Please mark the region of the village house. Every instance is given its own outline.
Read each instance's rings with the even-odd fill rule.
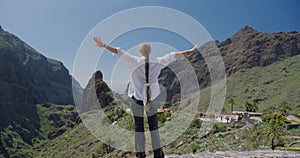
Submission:
[[[285,125],[287,130],[299,127],[300,126],[299,121],[300,123],[300,119],[293,115],[289,115],[286,117],[289,123],[286,123]]]
[[[205,122],[213,121],[223,123],[231,123],[232,121],[236,121],[240,120],[241,116],[238,114],[225,114],[227,113],[214,114],[206,112],[205,113],[201,112],[198,112],[195,114],[199,115],[199,119],[202,121],[207,121]]]
[[[234,111],[230,114],[225,113],[215,114],[214,114],[206,112],[196,112],[197,115],[199,115],[199,119],[202,121],[213,121],[223,123],[230,123],[234,121],[238,121],[243,120],[257,122],[262,122],[261,115],[262,117],[263,113],[250,112]]]

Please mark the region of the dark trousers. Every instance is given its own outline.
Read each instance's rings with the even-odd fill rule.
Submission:
[[[134,115],[135,131],[135,147],[136,153],[137,151],[136,157],[142,158],[146,157],[145,152],[145,144],[144,115],[144,109],[143,102],[139,100],[136,100],[133,96],[132,100],[135,102],[132,105],[132,110]],[[157,105],[150,104],[150,106],[149,111],[146,111],[151,138],[152,148],[153,148],[154,158],[163,158],[164,154],[161,148],[160,143],[160,138],[158,128]]]

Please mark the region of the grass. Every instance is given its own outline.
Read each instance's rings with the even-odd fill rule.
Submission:
[[[45,141],[49,132],[55,131],[63,127],[59,127],[55,122],[51,120],[49,116],[54,114],[62,121],[64,125],[73,124],[74,122],[73,114],[77,112],[73,105],[57,105],[49,104],[48,108],[41,106],[43,105],[21,104],[9,104],[0,106],[2,108],[0,117],[1,119],[1,137],[0,135],[1,142],[4,148],[8,153],[10,157],[29,157],[33,154],[32,147],[35,145]],[[64,129],[69,127],[63,126]]]
[[[265,67],[256,67],[249,69],[241,70],[228,78],[227,81],[227,88],[225,106],[226,111],[229,112],[230,108],[229,104],[227,103],[230,98],[234,99],[236,103],[234,106],[234,110],[240,110],[244,111],[243,103],[247,100],[255,101],[257,104],[260,112],[270,112],[275,107],[284,101],[292,105],[293,112],[300,108],[300,55],[298,55]],[[205,110],[209,103],[210,97],[210,87],[201,90],[200,107],[201,110]]]
[[[181,154],[194,153],[206,151],[214,152],[215,151],[236,150],[241,151],[263,149],[269,149],[269,140],[263,136],[262,131],[265,125],[261,124],[257,124],[252,128],[246,128],[235,132],[231,132],[224,134],[220,133],[238,129],[244,126],[244,124],[224,124],[216,123],[210,133],[207,137],[199,137],[199,133],[203,130],[200,125],[200,121],[195,117],[188,129],[174,142],[164,147],[165,154]],[[100,141],[92,134],[90,132],[82,122],[72,128],[68,128],[62,135],[51,140],[37,141],[32,148],[30,145],[28,148],[23,147],[13,154],[18,155],[32,155],[32,157],[84,157],[118,157],[120,151],[115,149],[108,149],[107,146]],[[52,113],[61,113],[61,106],[57,105],[50,108],[46,108],[38,105],[38,112],[42,118]],[[133,130],[133,125],[130,127],[125,125],[130,125],[133,121],[130,115],[123,115],[123,117],[119,118],[118,123],[126,128]],[[296,129],[288,130],[287,135],[299,135],[300,128]],[[18,139],[13,141],[21,140],[18,135],[14,135],[9,131],[5,131],[5,133],[9,134],[16,139]],[[169,121],[163,122],[164,118],[161,121],[162,126]],[[132,153],[126,153],[127,156],[132,156]],[[289,141],[280,140],[285,143],[289,143]],[[99,130],[106,130],[99,126]],[[50,128],[43,132],[50,131]],[[52,126],[49,122],[47,126]],[[178,145],[181,141],[183,145]],[[91,113],[95,115],[95,112]],[[275,143],[281,143],[280,141]],[[62,108],[65,109],[71,109],[67,108]]]
[[[0,111],[1,133],[1,142],[8,142],[4,145],[12,157],[24,157],[31,154],[34,157],[114,157],[118,156],[120,151],[113,149],[109,149],[93,135],[90,132],[83,123],[76,125],[72,128],[58,126],[54,120],[48,118],[52,115],[57,116],[65,125],[74,124],[73,116],[76,110],[72,105],[51,105],[49,107],[41,105],[27,105],[29,106],[11,105],[7,106],[4,111]],[[293,112],[299,110],[300,94],[300,55],[275,63],[266,67],[257,67],[246,70],[242,70],[228,78],[226,100],[230,98],[234,98],[236,103],[233,110],[244,110],[243,105],[246,100],[256,101],[261,112],[270,112],[277,105],[284,101],[292,105]],[[204,131],[199,124],[197,118],[194,118],[190,127],[186,129],[184,133],[172,143],[168,144],[164,149],[166,154],[178,154],[193,153],[205,151],[236,150],[243,151],[248,150],[269,149],[270,142],[261,132],[265,126],[262,124],[255,125],[253,128],[247,128],[234,132],[230,132],[226,134],[220,134],[223,132],[235,130],[244,126],[244,124],[215,124],[212,130],[206,137],[199,137],[199,133],[203,136]],[[127,114],[119,110],[128,107],[122,103],[123,108],[115,107],[107,107],[104,109],[112,121],[118,121],[117,125],[122,128],[133,131],[134,127],[132,116]],[[25,130],[32,129],[37,130],[40,137],[35,137],[31,138],[32,146],[25,142],[19,133],[14,130],[10,120],[15,120]],[[175,119],[181,115],[174,113],[170,116],[169,114],[159,114],[159,126],[163,127],[167,125],[174,130],[181,130],[174,124],[169,124],[169,119]],[[201,91],[200,106],[200,111],[205,109],[209,103],[210,95],[210,89],[206,88]],[[66,128],[66,132],[59,136],[51,140],[47,139],[47,134],[60,128]],[[287,130],[287,135],[300,136],[300,128]],[[288,140],[280,139],[276,144],[285,143],[290,143],[294,140]],[[109,124],[108,120],[92,120],[90,121],[101,122]],[[103,127],[99,126],[98,130],[107,131]],[[183,120],[177,119],[178,123],[185,123]],[[23,126],[23,124],[27,125],[33,122],[33,126]],[[225,105],[227,111],[230,109],[227,103]],[[175,112],[177,107],[170,108]],[[106,151],[112,151],[109,155]]]

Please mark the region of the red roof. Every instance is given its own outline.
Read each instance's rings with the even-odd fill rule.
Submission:
[[[157,113],[162,113],[171,111],[168,109],[157,109]]]
[[[158,113],[162,113],[166,110],[162,109],[158,109],[157,111]]]

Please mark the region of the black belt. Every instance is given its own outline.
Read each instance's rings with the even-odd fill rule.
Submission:
[[[133,95],[131,98],[136,104],[144,106],[143,101],[141,100],[137,100]]]

